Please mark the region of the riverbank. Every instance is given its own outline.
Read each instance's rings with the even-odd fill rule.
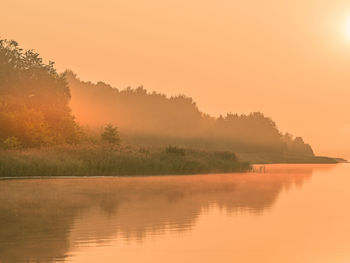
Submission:
[[[320,156],[306,156],[302,155],[284,154],[262,153],[237,153],[238,158],[242,161],[247,162],[254,164],[328,164],[345,163],[349,161],[341,158],[336,158]]]
[[[20,177],[75,176],[122,176],[145,175],[158,175],[212,173],[241,172],[250,171],[251,165],[247,162],[243,162],[239,161],[234,153],[230,152],[192,150],[175,147],[170,147],[159,149],[150,149],[123,147],[118,149],[108,146],[96,146],[87,145],[83,146],[65,146],[35,149],[17,150],[4,150],[0,151],[0,177]]]

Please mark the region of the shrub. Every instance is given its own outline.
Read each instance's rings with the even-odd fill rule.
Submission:
[[[185,149],[173,146],[168,146],[165,150],[165,151],[167,154],[171,154],[177,156],[185,156]]]
[[[5,140],[4,141],[4,148],[7,149],[12,150],[19,149],[23,146],[22,145],[20,141],[17,137],[11,136],[13,137],[9,137]]]

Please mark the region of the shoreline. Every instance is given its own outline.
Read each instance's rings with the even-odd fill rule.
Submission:
[[[198,173],[188,174],[149,174],[141,175],[143,174],[135,175],[83,175],[69,176],[65,175],[59,176],[60,175],[50,176],[26,176],[4,177],[0,176],[0,181],[11,180],[39,180],[70,179],[99,179],[116,178],[114,179],[123,178],[129,178],[133,177],[137,178],[144,177],[168,177],[175,176],[173,177],[182,176],[199,176],[203,175],[234,174],[254,174],[269,173],[269,171],[263,170],[264,171],[254,170],[254,166],[261,167],[265,167],[279,165],[285,165],[289,166],[300,165],[304,166],[321,165],[333,165],[346,164],[350,164],[348,160],[347,162],[331,163],[280,163],[258,164],[251,164],[252,170],[243,171],[223,172]]]
[[[88,177],[95,176],[136,176],[159,175],[179,175],[213,173],[242,172],[251,170],[251,163],[239,161],[233,152],[223,151],[206,151],[177,148],[169,148],[153,150],[131,149],[123,150],[106,147],[63,147],[59,148],[35,149],[23,151],[0,151],[0,177],[51,177],[55,176],[60,177],[67,176],[71,177],[80,176]]]
[[[274,164],[334,164],[346,161],[345,159],[314,156],[283,155],[264,153],[253,153],[239,154],[229,151],[212,151],[198,150],[175,147],[146,149],[142,148],[121,148],[117,149],[103,146],[90,146],[73,146],[20,150],[8,150],[0,151],[0,179],[25,178],[77,178],[155,176],[211,174],[249,172],[253,171],[255,165],[262,166]]]

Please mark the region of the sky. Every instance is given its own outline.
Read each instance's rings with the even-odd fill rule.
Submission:
[[[237,1],[229,0],[88,0],[0,0],[0,37],[17,40],[22,48],[35,49],[46,60],[55,61],[57,70],[72,69],[82,80],[103,81],[120,89],[142,85],[147,89],[171,95],[185,94],[195,100],[200,110],[215,116],[229,112],[242,113],[260,111],[274,120],[281,131],[304,137],[305,141],[311,144],[316,154],[330,156],[350,158],[350,1],[346,0],[243,0]]]

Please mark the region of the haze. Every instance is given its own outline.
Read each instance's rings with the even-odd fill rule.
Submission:
[[[34,48],[45,58],[55,61],[59,72],[69,68],[75,71],[82,80],[103,81],[119,88],[143,84],[146,89],[173,95],[181,93],[193,97],[202,111],[218,116],[227,112],[247,113],[259,110],[275,120],[281,130],[302,137],[311,144],[318,155],[336,156],[350,158],[350,119],[349,115],[350,81],[349,75],[350,57],[350,2],[345,0],[309,1],[298,0],[290,1],[273,0],[263,1],[252,0],[238,1],[221,0],[213,1],[200,0],[184,1],[150,0],[146,1],[118,0],[82,1],[2,0],[0,21],[2,37],[16,40],[25,48]]]

